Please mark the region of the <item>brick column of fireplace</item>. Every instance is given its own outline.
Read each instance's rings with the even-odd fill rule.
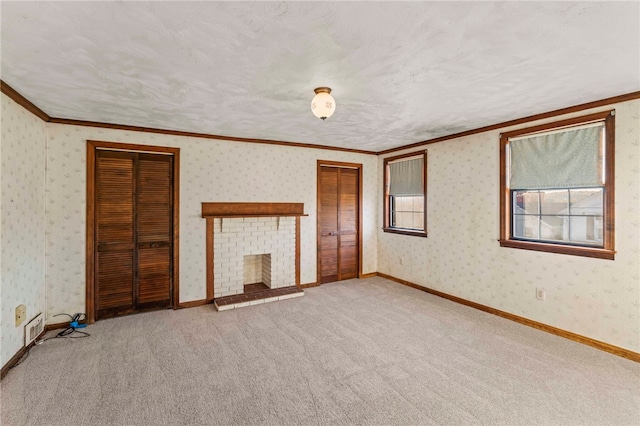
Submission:
[[[252,284],[245,281],[245,256],[254,255],[270,255],[270,279],[263,283],[271,289],[296,285],[295,273],[296,269],[296,246],[295,217],[246,217],[244,218],[214,218],[214,260],[213,264],[214,282],[214,293],[217,297],[221,297],[244,293],[244,284]]]

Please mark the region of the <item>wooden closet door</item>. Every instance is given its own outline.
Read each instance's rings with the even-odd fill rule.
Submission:
[[[173,157],[167,155],[139,154],[137,173],[137,215],[138,281],[137,308],[159,307],[169,307],[171,302],[172,250],[172,181]]]
[[[135,228],[134,219],[135,197],[135,160],[136,154],[124,152],[106,151],[96,151],[96,242],[97,246],[95,263],[96,273],[96,293],[95,302],[97,319],[123,312],[128,312],[134,310],[135,252]]]
[[[358,178],[358,171],[354,169],[340,169],[339,174],[339,183],[339,250],[340,280],[356,278],[358,269],[358,207],[359,203],[358,196],[359,185]]]
[[[318,246],[319,256],[318,266],[319,270],[319,282],[324,283],[348,279],[357,277],[359,254],[358,250],[359,208],[359,171],[354,169],[321,166],[319,173],[319,198],[318,202],[319,228],[319,242]]]
[[[172,213],[173,157],[168,155],[98,150],[96,154],[96,274],[95,299],[97,319],[130,313],[149,308],[171,307],[172,273]]]
[[[321,167],[319,179],[319,197],[318,204],[319,226],[319,242],[318,246],[319,254],[319,260],[318,262],[320,283],[332,282],[339,280],[338,263],[338,169],[331,167]]]

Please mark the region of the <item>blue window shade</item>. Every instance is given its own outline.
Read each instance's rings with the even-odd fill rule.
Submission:
[[[415,196],[424,195],[423,180],[423,157],[413,159],[396,161],[389,164],[389,194],[395,196]]]
[[[595,126],[587,127],[519,138],[510,141],[510,188],[514,190],[521,189],[570,188],[603,186],[603,163],[602,147],[604,123],[599,123]]]

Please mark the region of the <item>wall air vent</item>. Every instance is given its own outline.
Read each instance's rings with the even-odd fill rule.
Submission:
[[[25,325],[25,347],[27,347],[41,335],[44,331],[45,322],[43,314],[39,313],[37,316],[32,319],[29,323]]]

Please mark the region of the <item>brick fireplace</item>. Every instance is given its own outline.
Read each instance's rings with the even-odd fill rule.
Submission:
[[[304,216],[302,203],[202,203],[202,216],[207,220],[207,298],[215,303],[217,310],[225,310],[304,295],[300,288],[299,269],[299,217]]]

